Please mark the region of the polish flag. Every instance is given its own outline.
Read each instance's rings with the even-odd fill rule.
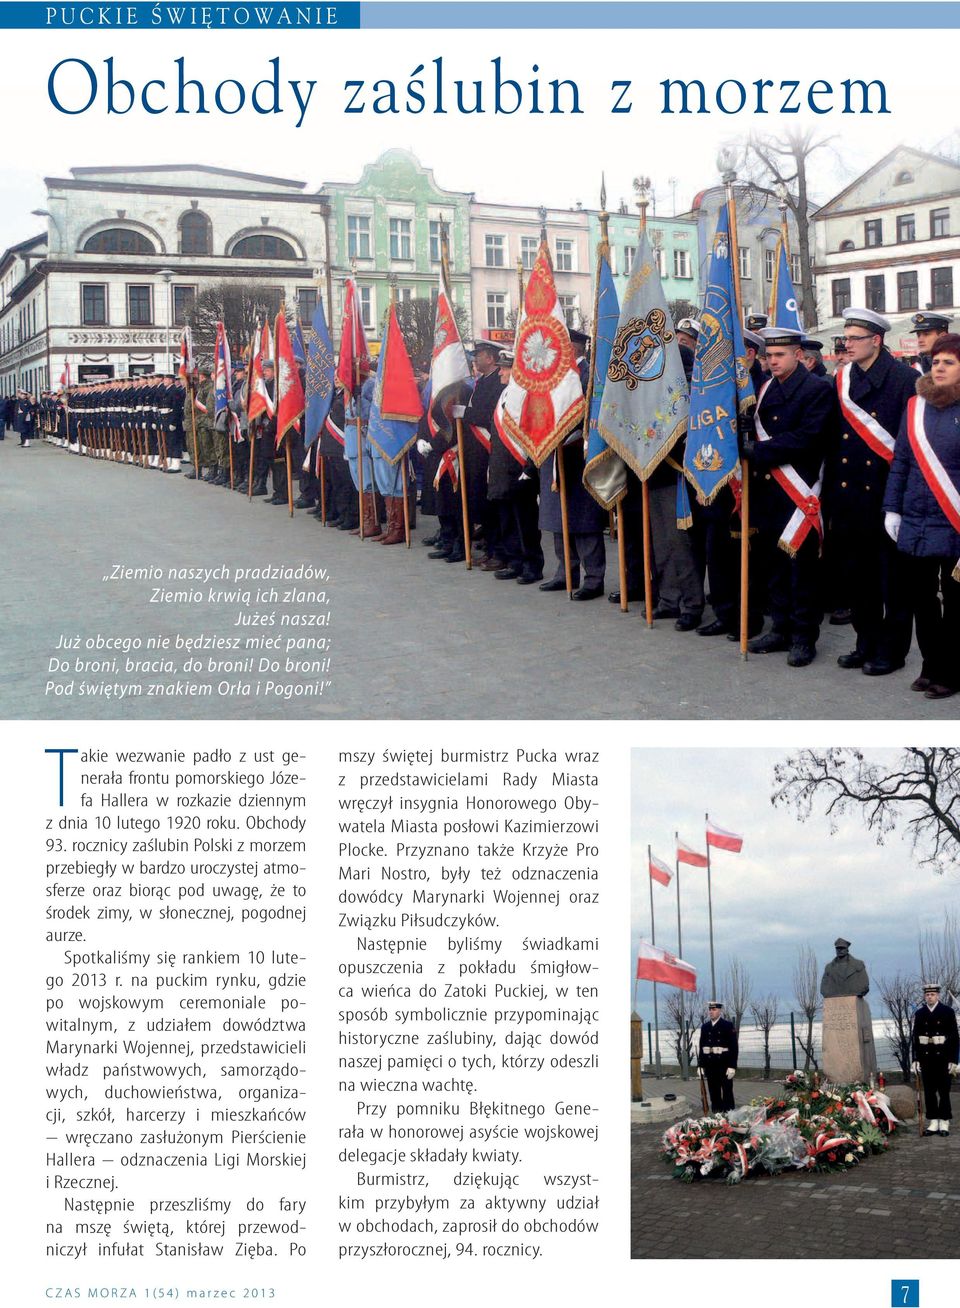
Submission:
[[[695,867],[708,867],[708,861],[706,856],[694,850],[683,842],[678,839],[677,844],[677,858],[679,862],[686,863]]]
[[[706,831],[706,842],[708,846],[736,853],[742,852],[743,837],[722,828],[708,819]]]
[[[660,860],[651,854],[649,860],[649,874],[652,879],[665,886],[669,885],[672,878],[672,874],[669,868]]]
[[[690,965],[669,952],[653,945],[646,941],[640,940],[637,967],[637,979],[651,981],[676,987],[689,992],[695,992],[697,984],[696,970]]]

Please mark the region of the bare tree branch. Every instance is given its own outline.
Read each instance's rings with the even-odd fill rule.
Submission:
[[[793,986],[795,1002],[806,1021],[806,1034],[797,1036],[804,1055],[804,1071],[808,1070],[812,1062],[814,1068],[818,1069],[819,1065],[814,1053],[813,1028],[820,1006],[819,981],[819,972],[815,952],[810,945],[798,946],[797,959],[793,971]]]
[[[807,821],[821,805],[834,832],[843,818],[859,811],[866,827],[881,845],[892,832],[902,830],[908,837],[917,861],[939,875],[960,868],[960,749],[933,747],[902,750],[894,767],[886,768],[856,749],[802,750],[775,766],[772,804],[793,810],[799,821]]]

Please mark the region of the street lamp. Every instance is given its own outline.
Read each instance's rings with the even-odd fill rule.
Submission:
[[[176,273],[172,269],[164,268],[158,270],[158,274],[163,280],[167,288],[168,328],[168,347],[167,351],[169,364],[169,372],[173,373],[173,334],[174,324],[172,280]]]

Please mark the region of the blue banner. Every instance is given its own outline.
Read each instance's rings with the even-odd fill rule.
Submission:
[[[683,470],[701,504],[709,504],[739,470],[737,418],[740,407],[747,407],[753,399],[753,388],[745,364],[743,338],[735,292],[727,206],[720,210],[713,241],[691,386],[689,419]]]
[[[626,490],[626,472],[622,460],[609,446],[599,428],[599,420],[609,361],[619,319],[618,297],[608,258],[601,257],[599,261],[596,322],[594,326],[592,356],[593,377],[583,484],[603,508],[612,508],[622,497]]]
[[[333,397],[335,364],[333,347],[325,319],[322,301],[318,295],[317,306],[311,323],[312,335],[307,354],[305,396],[305,443],[308,448],[317,439],[331,406]]]
[[[804,328],[799,314],[797,298],[790,271],[784,242],[781,236],[778,248],[779,252],[773,299],[769,326],[776,327],[787,327],[803,332]]]

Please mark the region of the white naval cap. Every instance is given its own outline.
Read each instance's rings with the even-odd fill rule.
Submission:
[[[885,317],[869,309],[857,307],[851,307],[843,310],[844,325],[860,326],[874,333],[884,334],[890,330],[890,323]]]
[[[763,351],[765,347],[765,343],[763,338],[758,332],[744,328],[743,335],[744,342],[759,352]]]
[[[780,327],[775,326],[762,328],[758,335],[763,339],[765,347],[776,346],[789,346],[800,347],[804,334],[799,330],[790,326]]]

